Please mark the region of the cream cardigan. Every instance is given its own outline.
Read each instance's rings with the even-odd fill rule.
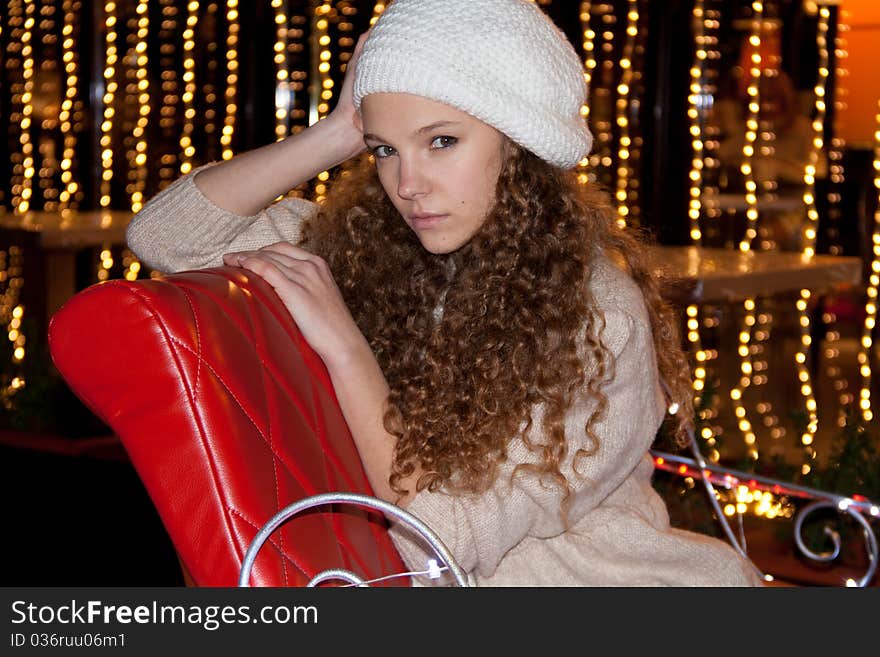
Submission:
[[[671,528],[665,503],[650,484],[654,466],[648,452],[665,413],[664,402],[659,385],[652,337],[643,297],[634,281],[608,261],[599,257],[591,277],[590,287],[606,318],[601,339],[613,356],[612,372],[602,390],[609,401],[606,415],[594,428],[600,442],[598,452],[577,462],[578,475],[572,470],[571,455],[587,445],[583,428],[591,406],[583,397],[576,399],[566,418],[569,457],[561,469],[573,487],[567,530],[560,515],[561,490],[551,484],[543,485],[535,477],[520,473],[511,481],[514,465],[537,460],[520,438],[512,440],[493,487],[481,495],[458,495],[421,491],[406,509],[433,528],[450,550],[475,586],[758,586],[762,583],[755,568],[724,542],[706,535]],[[252,217],[239,217],[212,204],[194,184],[195,171],[177,181],[155,197],[135,216],[127,231],[128,246],[150,267],[167,273],[220,265],[225,252],[255,249],[279,241],[297,241],[301,220],[316,210],[313,203],[296,199],[281,200]],[[424,571],[430,555],[424,545],[403,526],[392,526],[391,537],[409,568]],[[540,443],[541,407],[535,407],[531,440]],[[416,584],[439,583],[420,577]]]

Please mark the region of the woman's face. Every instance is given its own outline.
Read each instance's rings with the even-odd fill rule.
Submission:
[[[441,103],[410,94],[383,93],[367,95],[362,101],[361,114],[365,143],[375,159],[379,178],[387,195],[426,250],[436,254],[449,253],[466,244],[482,225],[495,200],[495,187],[501,167],[504,138],[499,131],[466,113]]]

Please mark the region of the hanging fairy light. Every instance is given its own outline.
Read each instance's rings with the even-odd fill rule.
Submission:
[[[871,399],[871,355],[873,348],[873,335],[877,320],[878,292],[880,285],[880,103],[878,103],[878,112],[875,117],[876,125],[874,136],[874,184],[878,200],[878,207],[874,215],[874,228],[872,236],[872,258],[870,264],[869,278],[866,294],[865,314],[858,356],[861,380],[859,399],[859,409],[865,422],[871,422],[873,418]]]
[[[24,307],[19,304],[20,292],[23,283],[21,279],[22,263],[22,253],[20,247],[12,246],[8,252],[0,250],[0,282],[4,291],[0,295],[0,320],[6,325],[7,337],[12,344],[13,352],[12,362],[20,370],[20,361],[17,356],[24,356],[24,337],[21,333]],[[0,393],[3,403],[8,407],[9,399],[25,385],[25,377],[20,371]],[[17,343],[22,340],[20,347]],[[21,347],[21,352],[16,352]]]
[[[177,141],[177,126],[178,106],[181,101],[177,68],[178,55],[177,33],[179,10],[174,0],[160,0],[162,21],[161,19],[158,32],[159,48],[159,67],[161,71],[161,88],[158,124],[162,135],[162,142]],[[178,174],[178,149],[174,148],[169,152],[165,152],[159,157],[158,186],[160,191],[171,184]]]
[[[289,75],[288,67],[287,34],[288,19],[283,0],[272,0],[271,5],[274,12],[274,20],[276,28],[276,36],[274,46],[274,56],[276,84],[275,103],[275,128],[276,142],[284,139],[288,134],[288,118],[290,109],[289,90],[287,82]]]
[[[592,92],[592,76],[596,67],[595,50],[595,33],[591,26],[591,20],[592,2],[588,1],[581,2],[579,15],[582,35],[582,48],[585,56],[584,67],[584,78],[588,92]],[[595,182],[596,178],[595,173],[588,171],[590,160],[588,154],[578,163],[579,170],[578,179],[581,184],[585,184],[589,182]],[[590,112],[590,99],[581,107],[581,114],[585,122],[589,120]]]
[[[188,174],[193,168],[193,160],[196,152],[193,142],[195,111],[194,103],[196,89],[194,49],[195,49],[195,30],[198,24],[200,4],[198,0],[190,0],[187,5],[187,13],[186,26],[183,32],[183,74],[184,90],[182,96],[182,103],[184,110],[184,118],[179,142],[181,155],[180,174]]]
[[[847,142],[841,137],[831,137],[828,151],[830,187],[828,193],[828,206],[827,215],[828,221],[829,253],[833,255],[841,255],[844,251],[839,241],[840,236],[841,204],[841,189],[845,181],[843,161],[843,152]],[[841,6],[836,13],[836,29],[834,47],[834,59],[835,63],[834,74],[834,94],[833,105],[837,113],[845,111],[847,107],[845,98],[849,90],[839,82],[848,76],[846,61],[848,57],[846,34],[850,28],[846,21],[849,13]]]
[[[691,223],[690,237],[693,243],[699,244],[701,240],[699,226],[702,186],[703,147],[701,113],[700,114],[703,71],[706,55],[703,43],[704,31],[704,0],[696,0],[692,11],[695,30],[695,51],[688,97],[688,116],[690,123],[691,144],[693,151],[691,171],[689,175],[690,185],[690,204],[689,215]],[[706,383],[706,352],[702,346],[700,331],[699,308],[693,303],[686,308],[687,320],[687,338],[690,345],[690,353],[694,354],[696,361],[693,373],[694,406],[698,413],[704,410],[701,406]],[[714,433],[710,427],[706,426],[701,429],[701,437],[707,441],[714,441]]]
[[[756,437],[743,400],[744,391],[751,385],[751,378],[753,370],[750,345],[752,337],[752,328],[755,322],[755,299],[746,299],[743,304],[744,313],[742,326],[738,338],[738,354],[740,358],[740,378],[738,384],[731,389],[730,396],[737,420],[737,425],[743,437],[748,458],[756,462],[759,457],[756,441]]]
[[[818,219],[818,210],[815,199],[816,193],[815,179],[819,157],[824,145],[824,120],[826,112],[825,96],[829,70],[829,53],[827,39],[830,16],[829,8],[823,6],[819,10],[819,18],[817,26],[817,43],[819,56],[818,73],[815,88],[812,147],[809,160],[804,171],[804,190],[803,199],[807,214],[803,237],[803,252],[806,257],[812,257],[815,253]],[[795,357],[798,379],[808,418],[806,429],[800,438],[808,461],[802,465],[802,473],[807,474],[811,469],[810,460],[815,459],[816,452],[812,445],[818,428],[817,406],[813,392],[810,372],[807,366],[808,352],[812,341],[811,334],[811,323],[808,309],[811,292],[807,289],[802,289],[796,305],[800,330],[800,342]]]
[[[619,131],[618,162],[615,198],[617,203],[617,222],[620,227],[626,227],[630,211],[629,196],[631,171],[629,159],[632,142],[629,112],[632,105],[633,64],[635,53],[635,45],[639,22],[638,0],[628,0],[626,35],[622,57],[619,64],[622,71],[620,82],[617,86],[616,121]]]
[[[21,364],[25,357],[26,336],[23,331],[24,305],[20,303],[21,293],[24,282],[22,275],[24,255],[23,248],[16,246],[11,246],[8,251],[8,261],[5,252],[0,251],[0,282],[5,282],[5,289],[0,300],[0,316],[7,325],[7,337],[12,346],[12,364]],[[25,383],[22,376],[19,383]]]
[[[387,3],[383,0],[381,0],[375,3],[372,15],[370,21],[371,27],[377,21],[386,8]]]
[[[743,252],[748,252],[757,233],[756,227],[758,218],[757,197],[757,186],[753,169],[755,149],[759,126],[758,120],[760,108],[760,84],[762,73],[761,38],[763,23],[763,3],[753,0],[752,8],[751,32],[748,40],[751,50],[747,87],[748,101],[748,111],[741,169],[745,179],[745,193],[747,221],[746,230],[738,248]],[[755,434],[743,400],[744,392],[750,385],[753,368],[751,356],[752,331],[755,321],[755,298],[746,298],[743,303],[743,318],[738,336],[738,349],[740,375],[738,383],[732,387],[729,394],[737,421],[737,425],[745,443],[747,456],[754,462],[759,458]]]
[[[23,9],[20,0],[11,0],[8,4],[8,16],[9,38],[6,52],[4,54],[7,71],[22,71],[21,49],[23,45],[21,38],[23,31]],[[23,107],[21,103],[23,92],[23,81],[10,75],[9,90],[11,94],[10,113],[9,120],[11,125],[21,125]],[[13,208],[17,208],[21,200],[20,194],[22,189],[23,169],[22,163],[23,153],[15,152],[9,156],[12,164],[11,179],[11,200]]]
[[[329,111],[329,98],[325,97],[328,92],[332,95],[332,78],[330,74],[332,53],[330,49],[329,22],[328,17],[332,9],[328,1],[316,6],[314,14],[313,31],[317,46],[317,56],[314,60],[317,64],[317,71],[313,70],[313,76],[316,76],[319,82],[320,96],[312,99],[309,125],[311,125],[323,119]],[[315,186],[315,202],[321,202],[325,197],[329,175],[329,171],[322,171],[317,175],[318,181]]]
[[[616,69],[613,54],[615,46],[615,27],[617,20],[613,4],[601,2],[589,4],[590,21],[593,47],[589,54],[588,67],[591,58],[594,64],[591,68],[591,99],[611,97],[610,81],[616,73]],[[589,163],[595,178],[610,187],[614,187],[614,177],[610,174],[614,161],[612,144],[614,133],[611,116],[591,111],[593,132],[595,138],[594,147],[589,157]]]
[[[137,5],[134,38],[134,52],[131,56],[136,79],[134,92],[137,98],[138,115],[131,134],[134,152],[129,154],[128,166],[133,181],[130,185],[130,205],[132,213],[136,213],[142,208],[148,173],[148,148],[146,133],[151,112],[151,101],[148,68],[147,42],[150,26],[147,0],[139,0]],[[129,249],[124,249],[122,254],[123,276],[126,280],[136,280],[141,266],[135,255]],[[110,254],[110,249],[105,247],[102,251],[98,277],[108,276],[113,260]]]
[[[21,36],[21,53],[23,64],[23,92],[21,97],[22,113],[19,141],[21,148],[21,162],[22,170],[21,183],[13,200],[15,211],[20,214],[28,211],[33,191],[33,180],[35,171],[31,131],[34,109],[33,102],[34,74],[33,37],[35,5],[34,1],[25,1],[24,6],[24,13],[23,30]]]
[[[717,219],[723,214],[717,196],[719,192],[717,175],[721,165],[719,153],[720,147],[720,126],[714,121],[701,121],[702,168],[700,172],[701,178],[702,194],[700,210],[700,238],[703,242],[719,229]],[[700,60],[701,80],[706,107],[712,107],[717,89],[717,79],[719,72],[717,63],[721,58],[718,33],[721,25],[721,12],[716,8],[712,8],[710,4],[702,4],[703,10],[702,24],[699,29],[702,35],[702,43],[696,43],[705,53],[705,60]],[[694,16],[693,21],[699,20]]]
[[[151,110],[150,101],[150,89],[148,73],[147,39],[149,34],[149,26],[148,4],[147,0],[140,0],[136,8],[137,22],[136,41],[134,59],[135,68],[138,115],[132,134],[135,154],[132,161],[129,162],[129,167],[133,169],[135,179],[130,196],[130,205],[132,213],[138,212],[143,204],[147,177],[148,173],[147,164],[148,155],[146,134]]]
[[[762,74],[761,37],[763,18],[763,2],[752,1],[753,14],[749,39],[751,50],[747,89],[748,99],[748,110],[741,171],[745,178],[745,192],[747,223],[745,234],[739,245],[740,251],[747,252],[751,249],[752,241],[757,234],[756,227],[758,219],[757,194],[757,186],[754,175],[753,164],[759,125],[758,120],[760,108],[760,82]]]
[[[229,160],[235,155],[232,147],[237,115],[238,53],[238,38],[240,27],[238,9],[238,0],[227,0],[226,11],[228,30],[226,45],[226,87],[224,95],[225,105],[224,123],[221,136],[222,159]]]
[[[59,118],[63,144],[62,158],[60,164],[62,189],[59,195],[59,209],[76,208],[81,194],[79,186],[73,173],[76,154],[78,124],[77,115],[80,110],[80,102],[78,96],[78,57],[76,25],[77,16],[81,10],[81,1],[64,0],[62,7],[63,14],[62,43],[62,58],[65,74],[65,96],[62,102]]]
[[[35,160],[34,167],[38,180],[42,210],[55,213],[58,209],[59,189],[55,186],[61,165],[56,156],[56,141],[53,133],[58,127],[58,118],[47,113],[40,117],[32,117],[39,122],[41,135],[52,135],[52,138],[41,138],[37,146],[37,154],[40,160]],[[39,71],[54,74],[60,67],[56,44],[58,40],[56,21],[57,8],[54,2],[42,2],[39,10],[40,18],[37,27],[41,34],[39,41]]]
[[[775,440],[785,435],[785,429],[779,426],[779,419],[773,412],[773,405],[758,388],[767,384],[769,375],[766,357],[766,346],[772,332],[774,299],[754,299],[754,308],[746,310],[746,316],[751,322],[743,327],[750,333],[749,363],[741,363],[741,371],[744,367],[749,371],[743,373],[753,391],[750,397],[762,400],[753,405],[758,414],[754,419],[755,425],[769,429],[771,437]],[[781,58],[775,45],[779,36],[779,21],[767,18],[766,8],[762,17],[761,42],[770,44],[760,61],[759,95],[761,80],[766,79],[772,80],[780,75],[779,65]],[[760,117],[758,124],[758,131],[753,148],[765,158],[774,158],[776,151],[776,125],[771,117]],[[777,196],[778,180],[769,174],[758,181],[761,197],[772,199]],[[768,228],[758,226],[758,249],[766,251],[777,247]],[[774,451],[780,451],[778,441],[774,446]],[[757,454],[757,442],[754,447]]]
[[[836,314],[827,310],[823,314],[823,322],[825,326],[824,347],[825,373],[838,397],[837,425],[842,428],[847,424],[847,409],[851,407],[854,397],[840,362],[840,331]],[[841,137],[832,137],[828,151],[829,173],[830,184],[827,196],[827,234],[829,243],[828,252],[832,255],[843,255],[843,248],[840,242],[840,227],[842,215],[841,201],[842,197],[841,191],[845,182],[843,159],[845,140]],[[834,85],[834,107],[838,115],[846,109],[845,97],[847,89],[840,81],[847,77],[848,73],[845,62],[848,57],[846,34],[849,28],[846,20],[849,13],[841,6],[837,13],[836,31],[834,52],[835,56],[835,80],[839,82]]]
[[[701,111],[704,96],[703,81],[705,64],[707,56],[704,44],[706,18],[705,13],[705,0],[696,0],[692,11],[695,36],[695,44],[694,57],[690,71],[690,84],[688,98],[688,115],[692,149],[691,168],[689,174],[690,185],[689,192],[689,210],[690,236],[692,244],[700,245],[702,241],[702,233],[700,227],[702,208],[701,202],[704,161],[704,141]]]
[[[109,1],[104,4],[105,20],[105,44],[103,77],[104,81],[104,92],[102,100],[103,108],[103,116],[100,141],[101,151],[101,176],[99,206],[103,209],[108,209],[111,204],[111,188],[113,176],[113,124],[115,112],[115,94],[117,90],[117,84],[115,80],[117,59],[116,2]]]
[[[205,137],[203,158],[207,160],[216,160],[215,152],[222,157],[222,151],[218,152],[218,140],[215,135],[222,137],[222,130],[218,130],[218,97],[215,86],[219,59],[219,43],[215,36],[220,22],[218,18],[220,7],[217,2],[210,0],[203,5],[203,19],[207,26],[211,26],[211,33],[207,32],[203,47],[207,55],[200,80],[202,87],[199,97],[203,108],[200,114],[200,123]]]

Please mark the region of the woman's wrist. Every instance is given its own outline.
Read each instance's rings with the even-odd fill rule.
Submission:
[[[324,170],[329,169],[358,155],[365,149],[362,133],[358,130],[353,121],[341,116],[332,114],[310,126],[309,130],[314,130],[316,135],[320,136],[322,146],[325,150],[327,163]]]
[[[375,357],[366,339],[360,331],[356,328],[351,334],[341,339],[332,347],[319,355],[325,364],[332,378],[337,375],[342,375],[353,368],[362,367],[366,364],[375,363]]]

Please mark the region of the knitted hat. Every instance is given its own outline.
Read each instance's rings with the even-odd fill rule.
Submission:
[[[363,97],[373,93],[409,93],[450,105],[492,126],[549,163],[565,169],[572,168],[591,151],[593,137],[580,111],[588,96],[582,63],[564,33],[534,4],[526,0],[394,0],[375,23],[357,62],[353,93],[355,106],[359,111]]]

